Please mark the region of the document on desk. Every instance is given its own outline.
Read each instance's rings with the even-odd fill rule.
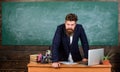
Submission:
[[[61,61],[60,63],[69,65],[72,64],[79,64],[74,62],[73,62]]]

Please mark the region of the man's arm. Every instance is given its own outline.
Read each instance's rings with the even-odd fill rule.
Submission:
[[[61,40],[61,36],[60,27],[57,27],[57,29],[54,36],[52,44],[52,51],[51,49],[52,53],[52,60],[53,64],[52,62],[52,67],[57,68],[61,65],[60,64],[58,61],[59,61],[59,53],[58,49],[60,45]]]
[[[51,49],[52,55],[52,62],[58,62],[59,58],[59,53],[58,49],[60,45],[61,39],[61,34],[60,29],[61,31],[60,27],[57,27],[57,29],[54,36],[52,44],[52,51]]]
[[[80,30],[81,32],[80,37],[82,46],[84,53],[84,58],[83,59],[88,59],[88,53],[89,47],[87,38],[84,30],[82,26],[81,26]],[[85,60],[83,60],[83,61],[84,61]]]

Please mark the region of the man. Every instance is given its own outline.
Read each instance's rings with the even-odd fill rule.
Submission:
[[[89,47],[86,35],[82,26],[83,25],[77,24],[78,17],[77,19],[77,16],[74,14],[71,13],[67,15],[65,19],[65,23],[61,25],[58,26],[53,39],[52,48],[52,63],[53,61],[52,66],[55,67],[59,67],[60,65],[59,61],[66,61],[75,62],[82,61],[86,62],[88,58],[88,53]],[[80,54],[79,49],[78,42],[80,38],[84,54],[84,58],[82,58]]]

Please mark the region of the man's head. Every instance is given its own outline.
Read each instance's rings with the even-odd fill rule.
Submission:
[[[65,26],[67,34],[69,35],[73,34],[76,24],[77,20],[78,20],[77,15],[71,13],[67,15],[65,19]]]

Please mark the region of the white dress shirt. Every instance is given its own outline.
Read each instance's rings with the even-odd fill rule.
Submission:
[[[69,54],[68,61],[71,62],[73,62],[72,56],[70,52]],[[71,35],[70,38],[70,44],[72,44],[73,39],[73,35]]]

